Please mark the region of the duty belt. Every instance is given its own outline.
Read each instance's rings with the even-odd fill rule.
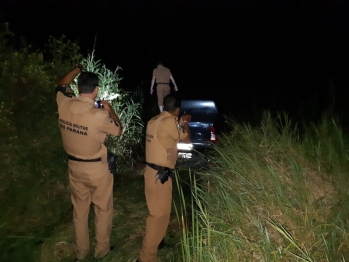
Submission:
[[[167,181],[169,177],[174,178],[174,169],[169,169],[171,168],[159,166],[151,163],[147,163],[148,166],[156,170],[157,170],[157,174],[155,176],[155,184],[158,180],[163,184]]]
[[[149,163],[147,161],[147,165],[152,168],[159,171],[160,170],[165,168],[166,169],[173,171],[175,169],[169,169],[171,168],[155,165],[157,164]]]
[[[77,158],[71,155],[68,155],[69,160],[80,162],[97,162],[101,161],[101,156],[100,158],[92,159],[83,159]]]
[[[171,84],[169,83],[156,83],[159,84]]]

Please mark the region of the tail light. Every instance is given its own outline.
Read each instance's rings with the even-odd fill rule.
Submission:
[[[212,142],[216,142],[217,140],[215,133],[215,129],[213,125],[211,126],[211,130],[210,141]]]

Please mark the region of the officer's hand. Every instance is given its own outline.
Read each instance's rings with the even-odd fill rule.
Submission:
[[[153,92],[153,89],[150,89],[150,93],[152,96]]]
[[[109,111],[110,110],[112,110],[112,108],[110,104],[109,104],[107,100],[101,100],[101,104],[103,105],[103,108]]]
[[[178,87],[177,86],[173,88],[175,89],[173,90],[178,91]]]
[[[84,68],[83,65],[79,64],[75,64],[74,63],[73,68],[79,67],[82,72]]]
[[[180,120],[179,123],[179,124],[183,124],[185,121],[190,122],[191,120],[191,115],[187,114],[185,115],[183,115]]]

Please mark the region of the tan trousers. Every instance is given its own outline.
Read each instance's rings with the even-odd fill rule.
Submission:
[[[172,198],[172,178],[169,178],[168,181],[163,184],[159,181],[155,182],[155,176],[157,171],[153,169],[146,165],[146,170],[144,175],[145,185],[145,193],[147,205],[150,213],[146,221],[146,231],[145,236],[139,258],[140,262],[157,262],[157,252],[158,246],[165,235],[169,223],[170,217]]]
[[[157,94],[158,102],[158,106],[163,106],[163,99],[166,95],[170,94],[170,86],[167,84],[158,84],[157,87]]]
[[[89,239],[88,218],[91,201],[94,205],[95,217],[95,231],[96,243],[94,256],[97,258],[105,256],[110,250],[110,236],[112,227],[113,209],[113,176],[109,171],[107,165],[100,162],[85,163],[73,161],[69,161],[69,178],[71,190],[71,200],[74,207],[73,218],[76,237],[76,244],[75,246],[76,258],[83,259],[88,255],[90,247]]]

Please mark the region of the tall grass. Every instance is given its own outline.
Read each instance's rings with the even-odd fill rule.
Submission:
[[[348,230],[348,160],[345,138],[335,120],[326,118],[319,124],[308,127],[301,137],[296,128],[284,114],[274,118],[266,112],[259,128],[252,128],[248,125],[233,124],[231,132],[224,135],[216,147],[212,162],[214,166],[205,172],[197,173],[190,172],[192,183],[192,197],[189,205],[183,196],[182,201],[177,207],[178,217],[183,229],[181,255],[173,260],[184,261],[349,261]]]

